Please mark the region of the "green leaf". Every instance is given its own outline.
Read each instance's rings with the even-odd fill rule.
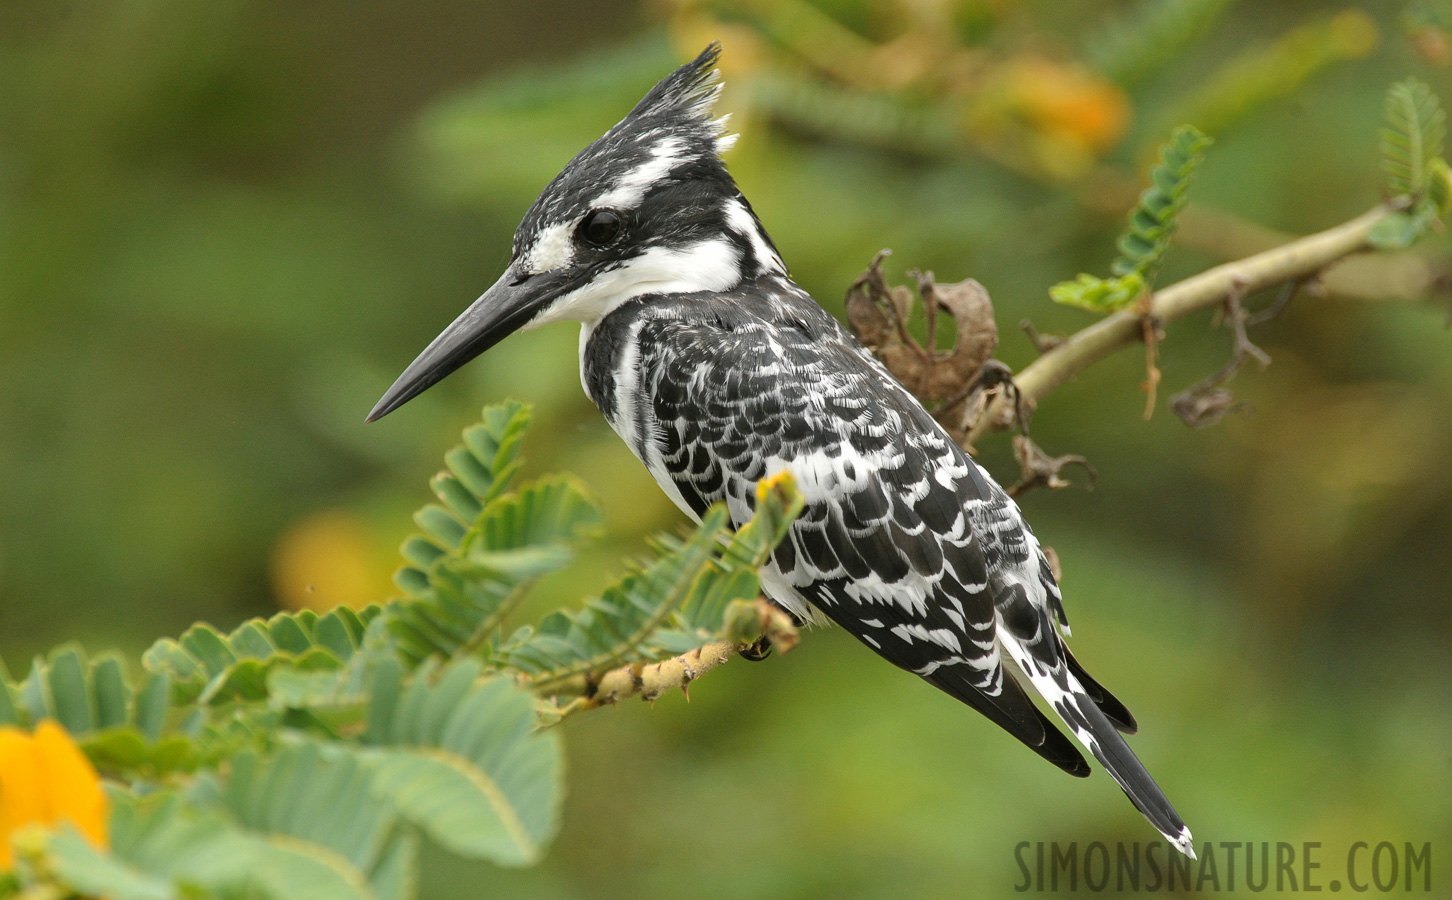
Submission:
[[[398,678],[399,668],[383,666],[374,682],[366,742],[377,747],[370,758],[375,773],[374,788],[440,846],[462,856],[491,860],[502,865],[527,865],[537,860],[557,828],[562,782],[560,746],[555,733],[534,731],[534,700],[505,677],[481,679],[482,665],[467,658],[438,671],[428,664],[419,669],[406,689]]]
[[[1425,198],[1409,210],[1392,212],[1374,224],[1368,233],[1367,240],[1371,246],[1384,250],[1399,250],[1409,247],[1428,231],[1438,218],[1438,208],[1430,198]]]
[[[361,683],[360,672],[352,667],[344,670],[308,670],[279,666],[269,673],[267,679],[268,702],[276,709],[322,710],[326,709],[360,707],[366,705],[368,698],[365,686]]]
[[[483,422],[465,431],[465,444],[449,454],[450,471],[435,478],[433,484],[445,506],[428,506],[415,517],[428,534],[408,538],[401,551],[412,565],[400,571],[395,580],[409,597],[390,606],[385,617],[400,653],[413,664],[430,657],[448,658],[482,649],[535,580],[568,564],[579,541],[596,531],[601,518],[587,488],[570,476],[552,476],[523,486],[513,493],[504,493],[519,464],[519,447],[529,420],[527,409],[516,402],[484,409]]]
[[[435,505],[428,505],[414,514],[414,521],[433,542],[447,550],[458,550],[468,527],[446,508]]]
[[[1150,288],[1177,226],[1176,219],[1188,201],[1188,190],[1212,140],[1190,125],[1184,125],[1175,129],[1160,150],[1160,161],[1150,172],[1150,185],[1141,195],[1130,215],[1128,227],[1116,243],[1121,255],[1111,264],[1112,278],[1104,279],[1082,273],[1075,281],[1059,283],[1050,288],[1050,296],[1056,302],[1102,313],[1111,312],[1124,307]]]
[[[231,757],[229,776],[221,783],[213,776],[204,776],[190,792],[205,808],[209,802],[227,810],[244,828],[278,846],[302,850],[347,879],[356,881],[360,873],[371,881],[388,860],[395,840],[396,814],[392,806],[373,791],[374,773],[371,765],[349,745],[325,745],[302,739],[265,758],[249,751]]]
[[[158,737],[171,707],[167,680],[149,674],[143,677],[139,690],[133,688],[123,660],[116,653],[105,653],[92,661],[77,644],[66,644],[54,650],[47,659],[37,659],[25,680],[18,686],[12,685],[7,675],[0,677],[0,723],[32,725],[44,718],[53,718],[75,737],[84,741],[91,735],[117,729],[137,728],[139,736]]]
[[[64,725],[100,771],[124,777],[162,778],[214,763],[239,747],[257,742],[276,715],[264,709],[219,710],[213,720],[189,703],[207,699],[207,692],[173,692],[171,669],[144,673],[133,686],[121,658],[110,652],[91,661],[77,645],[64,645],[51,653],[49,659],[37,659],[20,686],[3,685],[4,717],[14,724],[29,726],[49,717]],[[247,689],[265,696],[265,684],[259,672],[282,657],[264,663],[248,657],[223,670],[213,685],[261,684]],[[309,661],[336,668],[339,663],[324,651],[315,648],[293,662],[305,667]],[[199,663],[174,646],[187,666],[199,672]]]
[[[550,685],[570,677],[604,669],[636,656],[653,656],[648,652],[637,654],[653,633],[687,600],[696,581],[717,556],[720,539],[729,526],[729,516],[723,504],[708,509],[699,527],[683,542],[662,539],[656,542],[657,558],[647,567],[630,573],[576,611],[555,613],[542,620],[537,629],[522,628],[500,647],[499,657],[511,668],[527,673],[538,688],[547,691]]]
[[[1118,278],[1102,279],[1086,274],[1080,274],[1075,281],[1058,283],[1050,288],[1050,296],[1057,303],[1078,307],[1097,313],[1110,313],[1127,306],[1143,294],[1146,288],[1145,281],[1137,274],[1131,273]]]
[[[1169,139],[1160,149],[1160,163],[1152,169],[1150,175],[1151,185],[1141,195],[1137,205],[1130,215],[1130,226],[1117,242],[1122,255],[1110,269],[1117,276],[1137,274],[1148,284],[1168,248],[1171,237],[1176,227],[1175,219],[1188,201],[1188,190],[1212,140],[1192,126],[1182,125],[1174,130]]]
[[[171,696],[171,684],[170,677],[166,672],[148,673],[135,693],[131,720],[144,735],[151,740],[158,740],[164,727]]]
[[[109,655],[97,660],[91,669],[92,691],[96,714],[95,723],[97,728],[109,728],[127,724],[130,719],[132,692],[126,676],[123,662],[118,656]]]
[[[414,900],[419,876],[418,868],[419,840],[416,832],[400,831],[388,847],[372,873],[371,881],[375,894],[382,900]]]
[[[753,599],[760,595],[759,570],[769,559],[776,546],[785,538],[803,506],[804,501],[793,480],[786,474],[758,484],[753,518],[735,532],[720,558],[697,582],[678,612],[677,620],[688,633],[689,642],[686,646],[666,648],[668,653],[679,654],[704,641],[717,639],[724,634],[726,609],[735,601]]]
[[[144,871],[95,848],[72,827],[68,825],[48,841],[49,860],[59,881],[65,886],[86,896],[106,897],[110,900],[170,900],[182,896],[178,886],[165,876]]]
[[[47,677],[49,684],[50,714],[73,735],[85,734],[91,730],[95,717],[86,663],[79,649],[74,646],[66,646],[52,653],[49,663]]]
[[[194,739],[174,734],[159,738],[151,738],[136,728],[119,726],[92,734],[81,741],[81,747],[99,771],[125,773],[133,777],[161,778],[171,774],[195,771],[204,759]]]
[[[520,455],[523,440],[533,416],[528,405],[508,399],[502,403],[485,407],[481,415],[482,422],[465,430],[463,434],[463,447],[477,465],[464,470],[454,468],[453,463],[458,456],[457,450],[445,456],[451,473],[462,481],[467,489],[484,504],[506,491],[523,462]],[[465,481],[465,470],[472,477]]]
[[[559,611],[544,618],[536,628],[522,628],[501,645],[497,657],[509,667],[528,674],[533,689],[547,695],[576,679],[601,672],[622,663],[679,654],[705,641],[717,638],[724,627],[725,610],[733,601],[757,597],[760,589],[757,572],[786,533],[800,511],[802,500],[789,476],[782,475],[758,484],[754,515],[722,547],[722,540],[730,531],[730,516],[721,504],[708,509],[699,526],[684,539],[660,538],[653,543],[658,556],[649,565],[631,572],[576,611]]]
[[[1441,156],[1432,159],[1428,164],[1427,198],[1436,209],[1438,217],[1445,216],[1452,207],[1452,170]]]
[[[1414,77],[1393,85],[1388,91],[1385,106],[1385,126],[1381,132],[1381,166],[1387,177],[1388,189],[1393,196],[1407,195],[1420,198],[1430,187],[1432,161],[1441,157],[1446,130],[1446,117],[1438,99],[1428,86]]]
[[[177,703],[223,704],[237,701],[252,702],[265,700],[267,676],[280,665],[310,670],[341,668],[361,646],[366,627],[382,610],[375,606],[357,612],[341,606],[320,617],[316,612],[280,613],[267,620],[252,619],[225,636],[206,623],[193,626],[177,640],[161,639],[143,654],[143,666],[150,672],[168,674]]]
[[[47,876],[62,887],[87,896],[103,896],[116,900],[166,900],[202,897],[262,897],[277,900],[374,900],[376,896],[360,873],[341,856],[315,843],[254,835],[227,820],[220,812],[198,809],[172,793],[141,799],[124,792],[112,791],[111,851],[99,851],[68,827],[47,841]]]

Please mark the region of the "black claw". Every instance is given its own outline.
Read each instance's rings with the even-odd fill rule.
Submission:
[[[772,645],[769,637],[763,636],[738,652],[743,659],[754,662],[763,661],[771,655]]]

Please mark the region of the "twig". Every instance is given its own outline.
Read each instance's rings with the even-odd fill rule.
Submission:
[[[1152,296],[1147,294],[1139,305],[1141,309],[1140,320],[1141,338],[1145,347],[1145,360],[1146,378],[1142,386],[1146,393],[1146,404],[1143,417],[1146,422],[1152,418],[1157,399],[1157,390],[1163,376],[1157,364],[1159,353],[1159,344],[1163,337],[1163,321],[1152,312]]]
[[[725,663],[738,652],[738,646],[732,642],[723,640],[709,643],[681,655],[653,664],[636,662],[610,671],[601,676],[592,694],[575,698],[559,710],[560,718],[605,705],[611,705],[638,695],[651,703],[668,690],[679,689],[689,698],[689,684],[700,676]]]
[[[1034,487],[1047,487],[1051,489],[1062,489],[1070,484],[1062,475],[1063,469],[1070,465],[1077,465],[1083,468],[1088,476],[1086,488],[1092,491],[1097,482],[1097,472],[1084,456],[1074,454],[1052,457],[1025,435],[1016,435],[1013,440],[1014,454],[1021,468],[1021,479],[1007,490],[1010,497],[1016,498]]]
[[[1313,275],[1312,279],[1292,281],[1284,285],[1276,301],[1271,305],[1248,316],[1245,320],[1245,325],[1258,325],[1275,319],[1281,316],[1302,287],[1316,282]],[[1317,291],[1318,296],[1324,296],[1324,292]]]
[[[715,640],[674,657],[653,663],[635,662],[619,666],[599,674],[579,674],[552,684],[546,694],[550,697],[573,696],[570,701],[556,708],[550,698],[542,701],[550,712],[543,724],[552,724],[572,714],[609,705],[637,696],[651,703],[668,691],[678,689],[689,699],[689,685],[698,678],[737,655],[756,660],[763,659],[774,649],[782,653],[789,652],[799,641],[797,627],[790,614],[760,596],[754,603],[743,603],[742,610],[748,622],[741,624],[747,632],[734,639]],[[735,630],[728,617],[727,634]]]
[[[1239,286],[1250,293],[1293,281],[1307,279],[1348,256],[1368,249],[1367,235],[1375,224],[1401,207],[1389,202],[1335,228],[1304,237],[1244,259],[1218,266],[1154,293],[1148,305],[1149,313],[1165,325],[1222,303]],[[1094,363],[1142,339],[1142,309],[1130,308],[1111,314],[1072,335],[1020,371],[1014,379],[1025,403],[1033,409],[1043,397]],[[989,414],[980,417],[966,438],[973,443],[1000,421],[1002,398],[993,401]]]
[[[1413,301],[1448,292],[1448,264],[1444,259],[1432,258],[1415,250],[1376,253],[1349,259],[1324,276],[1325,289],[1328,294],[1360,300],[1389,302]],[[1178,245],[1202,250],[1221,259],[1232,260],[1250,256],[1285,244],[1293,239],[1293,235],[1244,220],[1227,212],[1191,203],[1181,215],[1175,239]],[[1121,204],[1126,207],[1132,204],[1135,194],[1131,191]]]
[[[1247,402],[1236,402],[1233,395],[1220,387],[1236,375],[1247,359],[1255,359],[1262,369],[1271,363],[1270,356],[1249,340],[1246,330],[1247,323],[1252,320],[1241,305],[1245,295],[1243,286],[1227,295],[1225,302],[1225,315],[1233,334],[1232,356],[1222,368],[1207,378],[1177,394],[1171,399],[1171,406],[1175,413],[1192,428],[1199,428],[1214,424],[1230,413],[1248,414],[1251,408]],[[1289,301],[1298,282],[1291,282],[1265,318],[1276,316]]]
[[[1020,328],[1025,332],[1040,354],[1048,352],[1063,343],[1064,337],[1052,334],[1046,335],[1041,334],[1030,319],[1026,318],[1020,321]]]
[[[934,417],[952,436],[966,433],[987,409],[989,398],[1006,395],[1013,397],[1012,419],[1006,425],[1016,425],[1023,434],[1028,435],[1032,409],[1025,404],[1014,383],[1012,370],[999,360],[991,359],[984,363],[976,378],[959,393],[946,401],[933,413]],[[971,453],[975,452],[969,447],[964,447]]]

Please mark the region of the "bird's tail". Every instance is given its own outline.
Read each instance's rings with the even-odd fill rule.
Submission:
[[[1038,641],[1026,642],[1005,627],[998,628],[998,637],[1006,656],[1014,661],[1019,674],[1040,694],[1080,742],[1106,769],[1145,818],[1178,850],[1192,859],[1196,857],[1191,833],[1160,788],[1110,720],[1092,694],[1097,692],[1107,698],[1111,712],[1124,708],[1096,683],[1088,689],[1072,670],[1067,649],[1044,618]],[[1053,645],[1053,652],[1045,652],[1044,643]],[[1125,724],[1132,731],[1132,718]]]

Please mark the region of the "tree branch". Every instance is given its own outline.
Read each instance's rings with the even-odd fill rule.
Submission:
[[[1146,308],[1128,308],[1105,317],[1065,339],[1019,372],[1014,379],[1023,402],[1032,410],[1043,397],[1097,361],[1142,340],[1145,314],[1165,324],[1223,303],[1236,292],[1252,293],[1272,286],[1306,279],[1347,257],[1371,248],[1366,239],[1374,225],[1403,206],[1388,202],[1344,224],[1240,260],[1217,266],[1154,293]],[[1014,420],[1006,402],[999,396],[968,433],[969,443],[991,430],[1005,427]]]
[[[1449,270],[1445,259],[1431,259],[1412,250],[1387,251],[1346,260],[1322,279],[1329,293],[1360,300],[1391,301],[1417,300],[1434,291],[1445,291]],[[1244,219],[1233,213],[1193,201],[1177,217],[1178,226],[1174,237],[1175,245],[1199,250],[1223,260],[1240,260],[1293,242],[1294,235]],[[1121,219],[1134,205],[1143,186],[1135,179],[1106,165],[1068,187],[1068,194],[1083,206]]]
[[[700,676],[726,662],[740,651],[740,647],[732,641],[722,640],[709,643],[675,657],[655,663],[632,663],[610,671],[601,677],[591,693],[576,697],[559,709],[560,719],[579,712],[617,703],[638,695],[650,703],[668,690],[679,689],[688,695],[689,684]]]
[[[689,686],[694,680],[738,655],[754,660],[763,659],[774,649],[782,653],[789,652],[799,640],[797,627],[788,613],[762,596],[752,602],[742,602],[739,618],[733,623],[729,615],[725,630],[734,636],[709,642],[677,656],[655,662],[632,662],[598,674],[577,674],[552,684],[544,694],[545,724],[552,724],[575,713],[615,704],[635,696],[652,703],[665,692],[678,689],[689,698]],[[557,702],[562,697],[572,698],[561,706]]]

